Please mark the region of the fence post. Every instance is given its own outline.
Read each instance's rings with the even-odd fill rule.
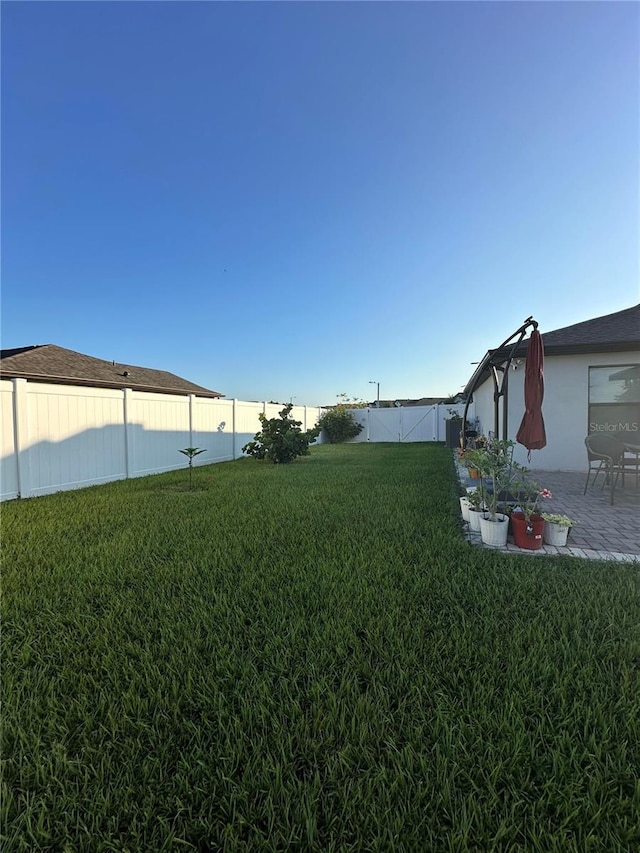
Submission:
[[[196,401],[196,397],[193,393],[188,395],[189,403],[189,446],[192,447],[196,446],[193,431],[194,413],[194,409]]]
[[[131,432],[130,413],[133,392],[131,388],[123,388],[123,415],[124,437],[125,469],[125,477],[128,479],[133,476],[134,468],[134,458],[133,437]]]
[[[13,414],[14,440],[17,468],[17,481],[18,493],[20,497],[31,497],[32,491],[31,474],[29,452],[29,442],[28,402],[27,398],[28,390],[26,379],[14,378],[12,382],[13,386]]]
[[[234,460],[238,458],[237,451],[237,399],[233,397],[232,404],[232,457]]]

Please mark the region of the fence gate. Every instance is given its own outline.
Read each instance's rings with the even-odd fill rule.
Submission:
[[[400,409],[401,415],[402,437],[402,442],[421,441],[434,441],[438,440],[438,409],[435,405],[426,409],[423,407],[408,407]]]
[[[361,435],[363,439],[372,442],[399,442],[436,441],[438,436],[437,421],[437,406],[427,407],[367,408],[367,416],[365,429]]]

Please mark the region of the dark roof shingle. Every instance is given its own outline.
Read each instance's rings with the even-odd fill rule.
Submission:
[[[553,354],[554,350],[566,351],[578,347],[583,352],[592,352],[618,349],[640,347],[640,304],[627,309],[542,334],[545,353]]]
[[[202,397],[217,398],[225,395],[190,382],[169,372],[103,360],[54,345],[49,344],[0,350],[0,378],[22,378],[38,381],[76,385],[116,388],[128,388],[141,391],[176,394],[194,394]]]

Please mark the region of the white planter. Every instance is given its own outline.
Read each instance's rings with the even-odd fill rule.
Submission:
[[[469,522],[469,509],[470,505],[469,501],[467,497],[462,496],[460,499],[460,506],[463,519],[465,522]]]
[[[484,511],[470,507],[469,510],[469,524],[472,531],[480,532],[480,520],[482,515]]]
[[[543,536],[543,543],[556,546],[566,546],[570,527],[564,527],[552,522],[545,521]]]
[[[493,521],[489,516],[481,515],[480,520],[480,530],[483,543],[490,546],[501,547],[506,545],[508,529],[508,516],[497,512]]]

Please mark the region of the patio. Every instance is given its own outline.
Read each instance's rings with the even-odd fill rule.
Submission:
[[[581,522],[571,529],[566,547],[556,547],[543,544],[539,551],[528,551],[516,547],[509,536],[505,551],[529,555],[565,555],[591,559],[627,561],[640,562],[640,490],[636,489],[634,478],[629,475],[624,490],[619,483],[615,491],[615,504],[610,504],[608,487],[601,491],[602,477],[594,487],[590,486],[585,496],[583,493],[587,470],[583,473],[550,471],[535,471],[535,480],[550,490],[553,497],[544,502],[544,511],[564,514]],[[456,455],[455,460],[461,484],[465,488],[476,483],[469,476],[466,468],[460,464]],[[470,530],[465,523],[465,535],[472,545],[486,548],[478,533]]]

